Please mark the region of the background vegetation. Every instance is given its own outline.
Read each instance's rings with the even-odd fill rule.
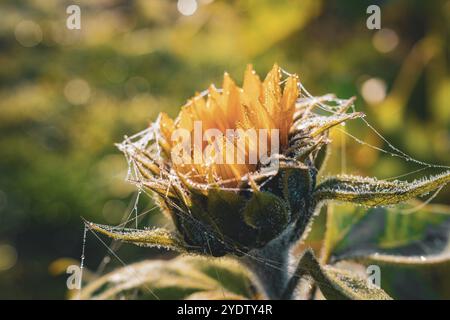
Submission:
[[[342,97],[357,96],[357,108],[368,115],[368,120],[397,147],[423,161],[446,165],[450,164],[450,96],[449,47],[450,1],[399,0],[395,1],[322,1],[316,0],[290,1],[248,0],[244,1],[198,0],[198,9],[190,16],[181,15],[176,1],[160,0],[38,1],[3,0],[0,7],[0,298],[66,298],[65,266],[81,256],[83,227],[80,216],[99,223],[118,224],[132,209],[135,195],[133,187],[124,182],[127,168],[125,160],[113,145],[125,135],[142,130],[162,110],[174,116],[185,100],[213,82],[220,86],[223,70],[240,79],[247,63],[251,62],[262,75],[276,62],[288,71],[298,73],[305,87],[316,96],[332,92]],[[335,131],[335,147],[327,172],[343,171],[386,178],[410,172],[420,167],[343,138]],[[107,250],[94,236],[88,236],[85,265],[96,271]],[[127,245],[117,252],[126,263],[166,254],[156,250],[142,249]],[[372,145],[386,148],[382,141],[360,121],[346,130]],[[366,7],[377,3],[382,9],[382,31],[368,30],[366,26]],[[82,27],[79,31],[66,29],[66,6],[77,3],[81,8]],[[155,210],[141,221],[142,225],[164,223]],[[433,202],[449,204],[450,189],[445,187]],[[139,202],[138,213],[153,207],[143,196]],[[106,268],[111,269],[121,264],[113,258]],[[434,173],[427,169],[418,175]]]

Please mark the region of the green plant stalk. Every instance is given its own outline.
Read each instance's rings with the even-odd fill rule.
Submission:
[[[290,290],[290,286],[293,282],[298,283],[304,274],[298,275],[296,271],[292,276],[289,271],[290,263],[295,260],[290,251],[303,235],[312,219],[311,219],[318,207],[315,202],[311,198],[309,207],[301,214],[301,218],[287,227],[285,231],[262,248],[253,250],[247,255],[240,260],[253,274],[261,292],[264,292],[267,298],[272,300],[287,300],[294,299],[295,289]]]
[[[284,298],[285,291],[290,280],[288,269],[290,258],[290,250],[291,246],[290,241],[292,231],[282,233],[281,235],[270,242],[263,248],[253,250],[247,255],[239,260],[253,273],[257,284],[261,292],[264,292],[267,298],[273,300],[278,300]],[[290,299],[292,297],[286,297],[286,299]]]

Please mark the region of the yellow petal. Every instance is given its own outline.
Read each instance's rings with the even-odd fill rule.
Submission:
[[[281,89],[280,87],[281,71],[277,64],[275,64],[272,69],[268,74],[265,79],[263,85],[263,103],[265,107],[269,113],[272,117],[277,116],[279,111],[279,103],[281,99]]]
[[[258,75],[256,73],[253,69],[252,65],[250,64],[249,63],[245,72],[243,86],[243,90],[248,98],[252,100],[260,100],[262,96],[262,85]]]

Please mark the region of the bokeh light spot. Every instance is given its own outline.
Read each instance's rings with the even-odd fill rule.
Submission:
[[[77,79],[70,80],[66,85],[64,89],[64,94],[68,102],[75,105],[80,105],[86,103],[89,99],[91,94],[91,90],[89,84],[84,80],[79,78],[75,78]]]
[[[196,11],[198,7],[197,2],[196,0],[178,0],[177,5],[178,11],[183,15],[188,16],[193,15]]]
[[[16,25],[15,30],[15,35],[16,39],[22,46],[27,47],[32,47],[38,45],[42,40],[43,36],[41,27],[36,23],[30,20],[24,20]]]
[[[382,29],[377,32],[374,35],[372,40],[374,45],[375,49],[382,53],[387,53],[393,50],[398,46],[399,40],[398,36],[396,32],[390,29]]]
[[[16,249],[12,246],[8,244],[0,244],[0,272],[5,271],[10,269],[16,264],[17,258],[17,254]]]
[[[383,102],[386,97],[386,93],[387,87],[385,81],[381,79],[377,78],[370,78],[363,83],[361,87],[361,94],[365,101],[366,101],[370,104],[377,104]]]

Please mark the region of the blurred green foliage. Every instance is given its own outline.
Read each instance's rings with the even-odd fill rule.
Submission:
[[[357,109],[367,113],[369,121],[397,147],[423,161],[448,165],[450,161],[450,84],[449,59],[450,1],[342,1],[294,0],[198,1],[198,10],[191,16],[183,16],[177,10],[177,2],[168,0],[30,1],[3,0],[0,7],[0,298],[65,298],[65,273],[56,277],[52,263],[60,257],[80,258],[82,243],[82,216],[100,223],[117,224],[133,207],[133,187],[124,182],[127,166],[122,156],[113,145],[125,135],[140,131],[162,110],[174,116],[185,100],[213,82],[220,85],[223,70],[240,78],[247,63],[253,63],[257,71],[263,75],[275,61],[290,72],[298,73],[305,87],[316,96],[330,92],[342,97],[358,96]],[[385,178],[409,172],[419,167],[341,137],[337,130],[334,137],[336,143],[327,172],[342,171]],[[92,236],[86,248],[86,266],[94,271],[107,250]],[[360,121],[345,130],[377,147],[388,147]],[[383,32],[366,29],[366,7],[371,4],[381,5]],[[158,251],[125,246],[118,254],[127,262],[155,256]],[[77,3],[81,9],[81,30],[67,30],[66,25],[66,6]],[[143,225],[163,223],[155,211],[145,217]],[[436,202],[449,203],[450,192],[447,187],[435,198]],[[149,200],[141,197],[138,212],[153,207]]]

